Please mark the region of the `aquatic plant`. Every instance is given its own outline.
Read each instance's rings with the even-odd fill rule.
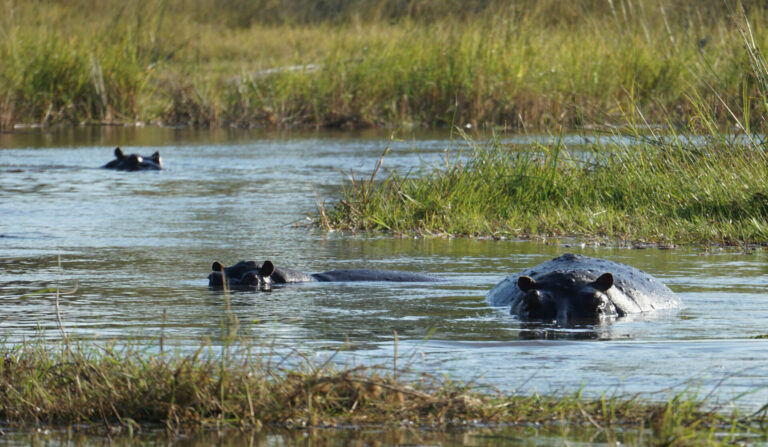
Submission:
[[[54,346],[40,341],[0,347],[0,418],[5,426],[24,427],[75,425],[83,429],[96,426],[110,427],[111,432],[123,430],[130,432],[159,425],[178,430],[213,426],[237,428],[367,426],[384,424],[443,427],[482,424],[544,424],[591,427],[607,431],[638,428],[651,431],[648,437],[656,442],[681,443],[730,443],[748,436],[767,436],[760,424],[762,412],[755,415],[723,414],[710,409],[692,393],[683,392],[659,403],[635,397],[606,396],[590,398],[574,393],[504,395],[476,384],[462,384],[417,374],[407,369],[394,370],[387,365],[340,367],[329,361],[319,361],[299,352],[290,353],[291,359],[261,350],[247,340],[239,337],[229,340],[228,348],[218,355],[209,345],[187,354],[149,347],[81,344],[73,341]]]

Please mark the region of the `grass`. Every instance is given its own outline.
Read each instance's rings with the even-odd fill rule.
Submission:
[[[439,427],[498,424],[588,427],[607,432],[630,430],[650,431],[651,442],[681,445],[729,444],[747,437],[766,436],[763,410],[753,415],[722,414],[709,408],[689,392],[675,395],[665,402],[651,402],[639,398],[608,396],[587,399],[580,392],[546,395],[507,395],[474,385],[457,384],[449,380],[421,376],[410,380],[401,377],[414,377],[414,373],[383,366],[339,368],[330,362],[318,363],[296,351],[290,361],[275,355],[261,355],[247,340],[231,339],[224,354],[215,355],[207,345],[190,354],[148,352],[144,349],[111,346],[89,347],[69,343],[53,346],[36,341],[0,348],[0,419],[6,427],[31,427],[65,425],[112,427],[131,431],[160,425],[176,431],[212,427],[253,428],[417,425]],[[291,369],[278,365],[293,363]]]
[[[433,126],[505,126],[512,129],[567,127],[623,121],[638,110],[651,122],[685,123],[697,113],[691,95],[703,98],[720,124],[730,119],[726,110],[757,90],[734,18],[740,10],[735,3],[728,7],[714,0],[706,7],[695,1],[606,0],[505,2],[485,0],[467,2],[426,0],[361,2],[342,0],[327,2],[288,1],[136,0],[130,2],[83,0],[6,1],[0,32],[0,130],[19,124],[150,123],[205,126],[344,127],[385,126],[401,124]],[[760,2],[744,3],[759,46],[768,41],[767,13]],[[751,115],[754,127],[764,125],[757,106]]]
[[[374,178],[351,181],[342,192],[343,198],[328,209],[321,208],[317,223],[329,229],[360,231],[386,231],[399,234],[558,238],[572,237],[617,240],[628,243],[763,244],[768,243],[768,157],[762,147],[739,142],[709,140],[703,145],[698,137],[690,141],[681,136],[670,136],[663,141],[636,134],[629,144],[597,143],[571,149],[562,142],[520,147],[497,138],[487,144],[473,143],[466,156],[446,161],[444,165],[432,167],[427,175],[412,177],[393,173],[381,182]]]
[[[763,136],[755,132],[753,110],[768,110],[768,65],[747,21],[738,27],[749,66],[744,70],[754,82],[754,93],[745,92],[739,104],[730,105],[722,96],[717,99],[728,116],[729,128],[722,128],[716,107],[702,96],[689,96],[694,113],[684,127],[668,121],[656,131],[638,107],[622,127],[582,134],[586,143],[569,148],[560,137],[552,137],[550,143],[510,144],[497,134],[487,143],[478,143],[463,134],[471,149],[440,166],[433,166],[425,176],[413,177],[392,173],[385,180],[376,179],[381,160],[368,180],[349,182],[342,192],[342,199],[328,209],[321,205],[316,223],[328,229],[445,235],[506,237],[607,239],[624,243],[760,245],[768,244],[768,157]]]

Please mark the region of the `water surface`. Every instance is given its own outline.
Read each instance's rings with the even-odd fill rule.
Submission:
[[[321,283],[277,287],[271,292],[232,293],[230,307],[241,323],[241,333],[280,352],[301,349],[320,357],[341,348],[335,360],[347,364],[391,364],[396,350],[399,364],[464,381],[475,381],[509,391],[529,393],[581,389],[590,394],[641,394],[661,399],[689,389],[717,404],[756,408],[768,402],[768,340],[753,337],[768,334],[768,259],[764,251],[745,253],[694,248],[671,250],[568,246],[561,243],[451,239],[422,239],[328,233],[305,226],[320,200],[329,205],[338,197],[342,178],[367,176],[388,144],[391,148],[379,177],[394,169],[415,174],[467,148],[443,134],[426,134],[390,141],[384,133],[292,133],[106,128],[0,135],[0,334],[9,344],[36,337],[60,338],[52,294],[28,295],[45,287],[78,288],[74,293],[60,295],[60,308],[65,329],[74,336],[98,342],[155,341],[162,331],[167,343],[192,350],[204,342],[220,343],[225,308],[223,294],[208,289],[206,278],[215,259],[228,265],[243,259],[273,260],[276,264],[308,272],[345,268],[385,268],[430,273],[445,281],[425,284]],[[622,319],[603,326],[566,329],[524,325],[501,308],[489,308],[483,295],[505,276],[570,251],[627,263],[657,276],[681,296],[686,306],[680,311]],[[129,173],[98,169],[112,158],[112,148],[119,144],[128,152],[149,154],[159,149],[167,167],[165,171]]]

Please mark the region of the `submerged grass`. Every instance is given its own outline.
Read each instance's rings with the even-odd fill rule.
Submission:
[[[411,426],[458,426],[484,424],[534,424],[588,426],[601,430],[647,430],[653,443],[677,444],[732,443],[745,437],[766,436],[763,411],[751,416],[715,412],[690,393],[682,393],[660,403],[629,397],[604,396],[597,398],[585,398],[579,392],[547,395],[507,395],[480,387],[422,376],[411,380],[401,378],[415,376],[408,371],[397,371],[382,366],[339,368],[329,362],[321,363],[295,352],[289,361],[274,354],[264,356],[240,339],[232,341],[223,354],[215,354],[205,345],[192,354],[156,353],[130,347],[49,346],[41,342],[2,347],[0,351],[0,420],[4,426],[24,427],[53,425],[104,426],[130,431],[160,425],[176,430],[211,427],[272,427],[404,425]],[[276,366],[291,363],[291,368]]]
[[[741,11],[735,3],[655,0],[504,1],[386,0],[371,2],[340,0],[330,2],[213,0],[106,0],[5,0],[0,32],[0,130],[20,124],[153,122],[205,126],[298,126],[354,127],[408,123],[420,125],[503,125],[513,128],[567,126],[622,121],[637,108],[654,123],[671,117],[683,123],[696,112],[688,96],[694,94],[707,100],[720,124],[728,119],[726,107],[755,92],[755,80],[744,68],[749,65],[733,15]],[[745,2],[747,18],[754,25],[757,44],[768,42],[768,10],[762,2]],[[761,114],[753,111],[753,125],[762,126]]]

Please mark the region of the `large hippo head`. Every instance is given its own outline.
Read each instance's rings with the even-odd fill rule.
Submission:
[[[148,170],[162,170],[162,159],[160,156],[158,151],[147,157],[142,156],[138,154],[124,154],[120,147],[116,147],[114,151],[115,159],[109,162],[105,165],[103,167],[107,169],[112,169],[129,171]]]
[[[513,311],[523,319],[530,320],[556,321],[560,323],[572,323],[582,321],[594,321],[606,317],[619,315],[619,312],[609,296],[609,290],[614,286],[614,276],[610,273],[604,273],[595,279],[591,279],[586,275],[581,275],[576,272],[555,271],[539,276],[536,280],[529,276],[520,276],[517,281],[517,285],[523,294],[521,299],[513,306]]]
[[[262,263],[257,263],[253,261],[242,261],[230,267],[225,268],[219,261],[214,261],[212,265],[212,272],[209,276],[209,286],[215,288],[252,288],[262,290],[269,290],[273,282],[271,275],[275,270],[275,266],[271,261],[267,260]]]
[[[650,275],[636,268],[613,261],[569,253],[507,277],[490,290],[485,298],[494,306],[510,306],[511,313],[524,320],[556,321],[560,326],[583,322],[597,322],[605,317],[622,316],[633,313],[679,308],[683,303],[670,289]]]

